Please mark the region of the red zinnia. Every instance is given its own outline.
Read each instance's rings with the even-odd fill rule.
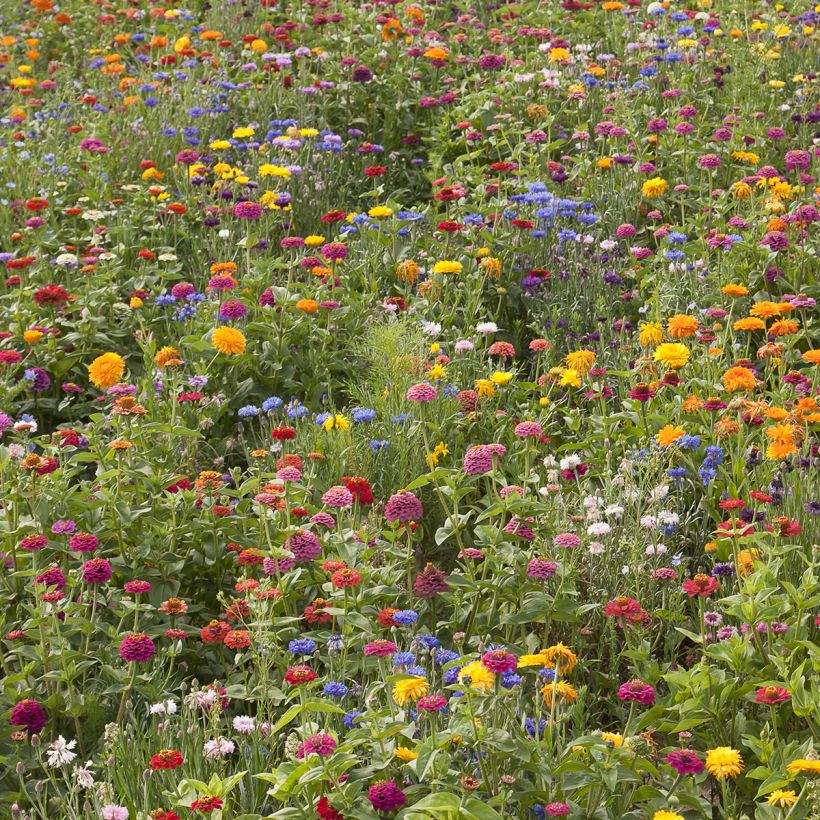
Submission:
[[[286,672],[284,680],[291,685],[296,686],[310,683],[318,677],[317,673],[308,666],[303,664],[299,664],[289,668]]]
[[[155,771],[161,769],[174,770],[183,764],[183,758],[180,752],[173,750],[165,749],[153,755],[150,761],[150,768]]]
[[[213,795],[203,795],[193,802],[190,808],[195,811],[199,811],[205,814],[209,814],[214,811],[221,809],[224,805],[221,799]]]
[[[770,705],[775,705],[787,701],[791,699],[790,695],[787,689],[781,686],[775,685],[771,685],[756,689],[755,702]]]
[[[718,581],[714,577],[703,574],[697,574],[691,579],[684,580],[683,585],[683,589],[689,598],[700,597],[706,597],[716,591],[719,587]]]

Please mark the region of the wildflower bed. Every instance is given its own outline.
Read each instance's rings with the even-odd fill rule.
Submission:
[[[478,3],[231,0],[227,3],[32,1],[3,8],[0,60],[4,177],[0,207],[0,460],[2,549],[0,811],[15,820],[250,820],[254,818],[615,818],[663,820],[820,818],[820,438],[820,338],[817,331],[820,134],[817,11],[809,2],[560,2]]]

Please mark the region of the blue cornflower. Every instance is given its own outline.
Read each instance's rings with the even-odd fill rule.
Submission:
[[[282,399],[276,396],[271,396],[265,400],[262,404],[262,408],[263,412],[271,412],[276,410],[284,404]]]
[[[415,623],[418,619],[418,613],[413,610],[400,610],[392,615],[392,619],[397,623],[405,625],[409,625]]]
[[[295,655],[310,655],[316,650],[316,642],[308,638],[303,638],[301,639],[295,639],[289,642],[288,648],[291,653]]]
[[[238,411],[238,417],[243,418],[251,417],[259,415],[260,411],[259,408],[253,405],[248,405],[241,407]]]
[[[323,688],[323,694],[332,697],[343,697],[348,694],[349,688],[344,683],[331,681],[325,684]]]

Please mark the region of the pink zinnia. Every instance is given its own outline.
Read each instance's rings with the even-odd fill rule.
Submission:
[[[368,799],[375,810],[387,812],[397,809],[406,803],[407,799],[405,794],[394,781],[379,781],[370,788],[367,795]]]
[[[82,578],[85,583],[90,584],[100,584],[108,582],[112,576],[113,572],[111,565],[105,558],[93,558],[83,564],[82,571]]]
[[[475,445],[467,450],[464,456],[463,463],[463,468],[466,475],[481,475],[492,471],[494,465],[492,452],[488,449],[487,445]]]
[[[482,656],[481,661],[482,665],[491,671],[497,674],[502,674],[506,672],[513,671],[517,666],[517,658],[511,653],[502,649],[496,649],[487,652]]]
[[[397,648],[396,644],[385,639],[378,639],[365,644],[363,652],[365,656],[369,656],[384,657],[397,653]]]
[[[574,533],[566,532],[565,533],[561,533],[555,536],[553,540],[554,545],[561,548],[573,548],[579,546],[581,542],[580,537]]]
[[[322,546],[317,536],[312,532],[308,530],[299,530],[286,539],[284,547],[292,552],[297,562],[302,563],[308,562],[313,560],[321,554]]]
[[[652,686],[636,679],[622,684],[618,690],[618,697],[623,701],[640,703],[643,705],[650,705],[654,702],[655,696],[655,691]]]
[[[150,582],[140,579],[136,579],[125,583],[124,590],[129,593],[137,595],[149,592],[152,588]]]
[[[548,815],[555,817],[566,815],[570,809],[566,803],[556,801],[550,803],[545,806],[545,810]]]
[[[514,434],[518,437],[522,438],[531,437],[537,437],[541,436],[543,429],[539,423],[534,421],[524,421],[526,422],[521,422],[514,427]]]
[[[72,551],[77,552],[93,552],[99,544],[98,538],[93,534],[85,532],[80,532],[73,535],[69,541],[69,546]]]
[[[527,571],[528,577],[541,580],[544,580],[554,576],[557,572],[558,566],[556,562],[539,557],[535,557],[528,562]]]
[[[154,656],[156,649],[153,641],[149,636],[144,633],[132,633],[124,637],[119,648],[119,654],[122,659],[131,662],[146,662]]]
[[[262,214],[262,208],[258,203],[251,201],[244,201],[236,204],[234,208],[234,216],[241,219],[256,220],[260,218]]]
[[[346,508],[352,506],[353,502],[353,495],[347,488],[341,485],[335,485],[327,490],[322,497],[323,503],[330,507],[339,508]]]
[[[437,396],[437,392],[434,386],[424,383],[418,383],[407,389],[406,396],[407,400],[420,403],[434,401]]]
[[[312,754],[316,754],[323,758],[331,755],[335,750],[337,746],[336,740],[330,735],[326,733],[320,733],[309,737],[300,744],[296,753],[296,757],[300,759],[304,759]]]
[[[411,491],[402,491],[391,496],[385,507],[384,515],[387,520],[391,522],[405,522],[419,520],[423,515],[423,507],[421,502]]]
[[[11,712],[10,721],[13,726],[17,726],[25,728],[30,735],[39,733],[44,727],[47,721],[47,717],[45,711],[42,706],[38,701],[31,699],[25,699],[16,703]]]
[[[703,762],[695,751],[686,749],[682,749],[669,753],[664,760],[680,775],[689,774],[700,774],[704,768]]]

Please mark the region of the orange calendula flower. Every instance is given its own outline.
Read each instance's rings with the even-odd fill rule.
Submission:
[[[734,366],[724,373],[722,379],[725,389],[729,392],[747,392],[754,390],[756,383],[755,376],[748,368],[740,366]]]
[[[659,431],[656,436],[656,441],[660,446],[665,447],[672,445],[686,434],[684,427],[668,424]]]
[[[695,317],[683,314],[677,314],[669,319],[667,325],[667,330],[671,338],[685,338],[694,336],[699,327],[699,320]]]
[[[101,389],[111,387],[119,382],[125,370],[125,363],[122,357],[116,353],[112,352],[108,352],[98,357],[88,366],[89,377],[93,385]]]
[[[246,339],[243,333],[235,328],[227,327],[220,327],[213,332],[211,341],[213,348],[222,353],[228,355],[238,355],[244,353],[246,346]]]

